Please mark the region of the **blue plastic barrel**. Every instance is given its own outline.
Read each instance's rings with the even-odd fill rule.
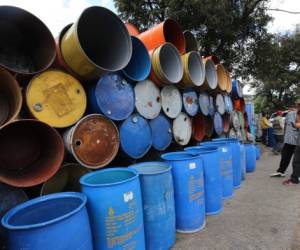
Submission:
[[[221,115],[217,112],[215,112],[214,117],[214,128],[215,132],[218,136],[222,135],[222,134],[224,130],[223,123],[223,119]]]
[[[203,162],[199,156],[195,156],[187,152],[175,152],[164,154],[160,157],[172,166],[172,171],[174,186],[175,201],[176,221],[176,228],[178,232],[185,233],[191,233],[199,231],[205,227],[205,204],[204,195],[203,172]]]
[[[151,68],[151,63],[150,59],[149,54],[145,46],[137,37],[131,36],[132,46],[132,55],[130,60],[126,67],[122,70],[123,74],[128,78],[133,81],[140,81],[144,80],[149,76]]]
[[[232,151],[233,177],[233,184],[235,189],[240,188],[241,184],[241,167],[240,144],[238,139],[234,138],[215,138],[217,139],[213,139],[213,141],[216,141],[229,143],[230,146]]]
[[[105,75],[99,79],[99,81],[89,89],[89,112],[103,114],[109,118],[118,121],[123,120],[129,117],[134,111],[135,103],[134,91],[131,85],[122,75],[115,73],[111,73]]]
[[[173,181],[172,177],[171,166],[163,162],[145,162],[129,166],[138,171],[141,185],[143,207],[146,249],[151,250],[164,250],[171,249],[175,242],[176,236],[175,206]]]
[[[252,103],[246,103],[245,106],[245,110],[247,114],[248,119],[248,123],[250,127],[254,125],[254,104]]]
[[[255,146],[251,143],[246,143],[248,144],[243,144],[245,145],[246,159],[246,171],[247,173],[254,172],[256,168],[256,150]]]
[[[240,147],[241,163],[241,179],[244,180],[246,179],[246,156],[245,147],[243,143],[240,143]]]
[[[164,150],[171,144],[172,140],[172,126],[169,120],[165,115],[161,113],[161,114],[149,122],[151,128],[152,136],[152,144],[154,148],[160,151]]]
[[[137,114],[133,114],[122,123],[119,130],[120,134],[120,142],[122,150],[130,157],[136,159],[143,157],[150,149],[152,145],[152,135],[151,128],[147,120]]]
[[[223,209],[223,205],[222,198],[223,194],[222,187],[221,166],[220,161],[220,155],[218,147],[212,146],[210,147],[206,146],[204,147],[198,146],[192,147],[185,148],[186,151],[196,156],[200,156],[203,160],[204,168],[204,175],[205,197],[205,207],[206,215],[215,215],[220,213]]]
[[[186,113],[191,116],[195,116],[197,113],[199,109],[198,97],[196,92],[194,90],[190,89],[187,89],[183,91],[183,96],[182,94],[183,102],[183,106]]]
[[[7,249],[14,250],[26,249],[47,250],[83,249],[88,250],[93,250],[91,231],[88,214],[86,208],[86,204],[87,200],[85,195],[73,192],[66,192],[64,193],[57,193],[39,197],[28,201],[13,208],[6,213],[2,219],[2,225],[7,231]]]
[[[209,95],[205,92],[203,92],[199,94],[199,104],[200,110],[203,115],[208,116],[210,113],[210,100]]]
[[[143,212],[140,185],[138,174],[135,170],[126,168],[111,168],[97,171],[84,175],[80,180],[82,191],[87,197],[87,206],[91,223],[94,246],[94,250],[123,249],[145,249],[145,245],[143,219]]]
[[[236,99],[243,98],[243,92],[241,87],[238,81],[234,79],[232,81],[232,91],[231,93],[232,97]]]
[[[209,147],[214,146],[219,148],[220,156],[221,171],[222,181],[222,185],[223,199],[228,199],[232,197],[233,195],[233,176],[232,159],[232,155],[231,148],[227,143],[210,141],[211,142],[205,142],[200,144],[200,146],[207,146]]]
[[[256,150],[256,160],[259,160],[261,156],[261,149],[259,145],[257,145],[255,146]]]

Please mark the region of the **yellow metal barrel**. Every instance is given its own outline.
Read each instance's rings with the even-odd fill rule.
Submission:
[[[84,114],[86,107],[86,94],[80,82],[73,77],[71,75],[59,70],[48,70],[34,77],[30,82],[26,90],[26,103],[29,110],[34,117],[39,120],[44,122],[53,127],[60,128],[69,127],[78,121]]]

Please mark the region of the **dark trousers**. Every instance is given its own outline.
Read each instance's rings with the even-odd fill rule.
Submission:
[[[294,153],[295,149],[296,146],[294,145],[286,144],[286,142],[283,146],[281,153],[281,157],[280,166],[277,172],[284,173],[288,167],[290,163],[292,157]]]
[[[299,183],[300,171],[300,147],[298,146],[297,146],[294,153],[293,166],[293,172],[291,176],[291,179],[293,183]]]
[[[283,145],[283,135],[275,135],[276,140],[276,144],[274,145],[273,150],[277,151],[278,153],[281,152]]]
[[[265,145],[267,145],[268,131],[268,129],[262,129],[262,143]]]

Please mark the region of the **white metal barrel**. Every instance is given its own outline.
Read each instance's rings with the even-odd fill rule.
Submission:
[[[189,142],[191,138],[192,130],[192,125],[191,120],[188,116],[188,115],[182,112],[181,112],[173,122],[173,132],[174,138],[177,143],[181,145],[187,145]]]
[[[165,114],[169,117],[173,119],[177,117],[180,113],[182,109],[182,97],[180,92],[175,86],[171,85],[164,87],[161,92],[162,104],[162,108]]]

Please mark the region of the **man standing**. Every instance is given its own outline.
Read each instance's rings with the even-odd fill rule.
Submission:
[[[288,185],[299,184],[300,170],[300,100],[298,100],[297,103],[297,107],[296,122],[291,124],[293,127],[298,130],[298,135],[296,143],[296,147],[294,153],[294,158],[292,163],[293,167],[293,172],[290,178],[290,179],[287,180],[283,182],[283,185]]]
[[[283,112],[279,111],[276,114],[276,116],[273,121],[272,123],[273,127],[273,134],[275,135],[276,143],[273,148],[273,153],[277,155],[278,154],[281,152],[282,148],[282,144],[284,140],[284,129],[285,125],[284,123]]]
[[[269,122],[266,116],[266,113],[262,112],[261,124],[262,134],[262,143],[265,145],[267,145],[268,129],[270,126]]]

